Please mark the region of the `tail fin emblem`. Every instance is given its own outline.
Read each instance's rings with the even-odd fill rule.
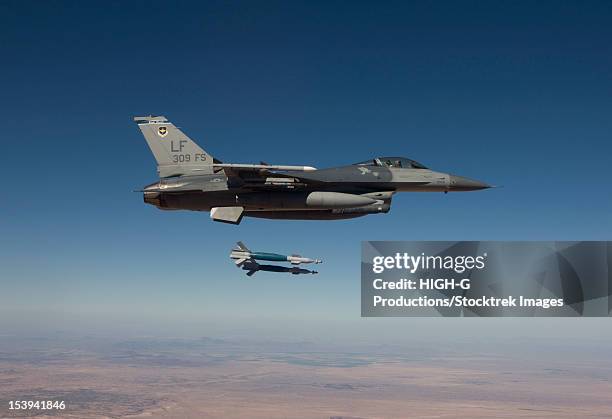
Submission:
[[[161,137],[165,137],[168,133],[167,127],[163,126],[160,126],[158,129],[158,135]]]

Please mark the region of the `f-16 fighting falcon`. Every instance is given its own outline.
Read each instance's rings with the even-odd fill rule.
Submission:
[[[211,218],[216,221],[234,224],[239,224],[244,216],[274,219],[323,220],[349,219],[375,213],[387,213],[390,209],[392,197],[396,192],[441,192],[470,191],[491,188],[487,184],[467,178],[434,171],[411,159],[400,157],[380,157],[349,165],[322,169],[306,166],[223,163],[206,152],[163,116],[133,117],[145,138],[157,162],[157,169],[160,180],[143,188],[144,201],[164,210],[181,210],[210,211]]]
[[[230,258],[233,259],[236,265],[247,271],[247,275],[251,276],[258,271],[283,272],[288,272],[294,274],[317,274],[318,272],[297,267],[298,266],[288,267],[273,265],[260,265],[257,260],[281,262],[288,262],[293,265],[308,264],[313,263],[318,264],[323,262],[318,259],[312,259],[303,257],[299,255],[283,255],[274,253],[258,252],[254,252],[248,249],[240,240],[230,254]]]

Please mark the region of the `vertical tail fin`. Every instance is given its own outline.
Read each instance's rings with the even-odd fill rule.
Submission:
[[[239,241],[238,240],[237,245],[238,249],[241,251],[250,252],[250,251],[243,242]]]
[[[158,173],[160,177],[213,173],[213,157],[206,152],[192,140],[163,116],[151,116],[133,117],[142,132],[157,162]]]

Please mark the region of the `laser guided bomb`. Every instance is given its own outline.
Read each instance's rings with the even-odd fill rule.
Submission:
[[[314,259],[302,257],[299,255],[285,255],[273,253],[259,252],[253,252],[246,247],[243,242],[238,241],[236,247],[231,251],[230,257],[235,260],[236,265],[240,265],[249,259],[282,262],[289,262],[294,265],[315,263],[316,265],[323,262],[319,259]]]
[[[259,261],[289,262],[293,265],[308,264],[319,264],[323,262],[319,259],[314,259],[303,257],[299,255],[285,255],[273,253],[261,252],[254,252],[247,248],[240,240],[230,254],[230,258],[233,259],[236,265],[246,271],[248,276],[252,276],[256,271],[282,272],[286,272],[294,274],[317,274],[317,271],[300,268],[296,266],[291,267],[287,267],[275,265],[263,265],[256,262]]]
[[[239,224],[244,216],[274,219],[329,220],[347,219],[373,214],[389,212],[393,195],[398,192],[448,192],[471,191],[490,188],[486,183],[429,169],[417,161],[401,157],[379,157],[354,164],[320,170],[310,166],[224,163],[210,155],[164,117],[151,115],[134,118],[157,162],[159,181],[144,187],[143,193],[145,202],[164,210],[181,210],[210,211],[211,218],[216,221],[234,224]]]

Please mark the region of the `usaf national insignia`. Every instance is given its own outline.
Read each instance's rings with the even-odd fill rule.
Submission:
[[[158,129],[158,135],[161,137],[165,137],[168,133],[167,127],[163,126],[160,126]]]

